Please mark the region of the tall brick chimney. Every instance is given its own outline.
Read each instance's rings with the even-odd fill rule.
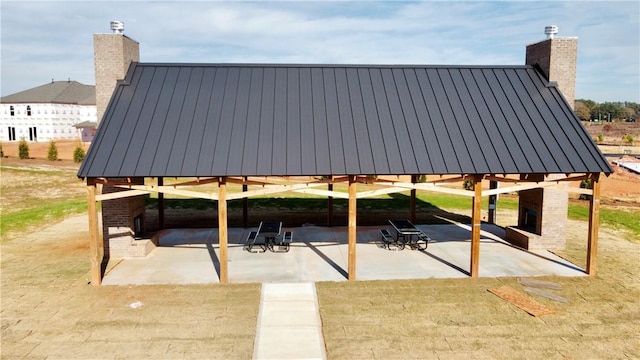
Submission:
[[[559,89],[570,105],[573,110],[575,99],[576,65],[577,59],[577,51],[578,37],[555,37],[558,28],[554,25],[545,28],[548,39],[526,46],[526,65],[536,65],[540,67],[549,81],[553,81],[557,83]]]
[[[123,34],[124,28],[124,23],[117,21],[111,21],[111,27],[112,33],[102,34],[94,34],[94,56],[96,91],[96,97],[97,119],[98,123],[101,121],[106,108],[109,102],[118,80],[124,79],[128,70],[130,63],[139,61],[139,43],[129,38]]]

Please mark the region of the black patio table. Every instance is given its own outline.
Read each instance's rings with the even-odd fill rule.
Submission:
[[[396,232],[396,237],[398,245],[402,248],[407,244],[413,249],[426,249],[427,243],[429,239],[425,234],[412,223],[408,220],[388,220]]]
[[[273,247],[276,242],[276,238],[280,235],[282,226],[282,221],[262,221],[259,226],[256,236],[264,238],[265,247],[273,251]]]

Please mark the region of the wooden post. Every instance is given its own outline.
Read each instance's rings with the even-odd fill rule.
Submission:
[[[348,280],[352,281],[356,279],[356,229],[357,205],[356,198],[357,194],[356,189],[356,176],[349,176],[349,189],[348,212]]]
[[[95,286],[101,285],[102,277],[102,265],[104,250],[100,240],[98,229],[98,219],[96,197],[96,186],[92,179],[87,179],[88,200],[88,213],[90,241],[90,252],[91,274],[91,284]]]
[[[162,230],[165,228],[164,222],[165,218],[164,197],[164,193],[159,191],[158,196],[158,209],[159,225],[159,229]],[[157,180],[157,185],[159,186],[163,186],[163,177],[158,177]]]
[[[248,199],[247,197],[243,197],[243,228],[247,228],[248,226]],[[249,189],[247,184],[243,184],[242,187],[242,191],[245,192]],[[248,177],[245,176],[243,180],[247,181]]]
[[[479,273],[479,264],[480,242],[481,220],[481,206],[482,184],[482,176],[477,174],[474,178],[474,195],[473,199],[472,222],[471,254],[470,263],[470,273],[471,277],[478,277]]]
[[[498,195],[490,195],[488,199],[488,223],[491,224],[495,224],[496,220],[497,204]],[[497,189],[498,187],[498,182],[494,180],[490,181],[490,189]]]
[[[220,266],[220,283],[224,284],[228,284],[228,273],[227,250],[228,237],[227,224],[227,212],[226,189],[226,178],[221,177],[219,182],[218,201],[218,216],[219,238],[219,242],[220,256],[219,260]]]
[[[597,255],[598,238],[599,228],[599,218],[600,196],[600,187],[599,178],[600,174],[594,174],[592,177],[592,195],[590,203],[589,228],[587,256],[586,273],[590,275],[596,275]]]
[[[330,228],[331,227],[333,223],[333,198],[334,197],[330,196],[327,199],[327,205],[328,211],[327,220],[327,224]],[[333,191],[333,184],[331,183],[329,184],[328,185],[328,191]]]
[[[410,193],[410,221],[414,223],[415,223],[416,219],[416,190],[412,189]],[[412,175],[411,178],[411,183],[414,184],[416,183],[418,178],[416,175]]]

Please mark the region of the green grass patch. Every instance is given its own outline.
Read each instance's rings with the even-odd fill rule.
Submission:
[[[53,223],[70,215],[80,214],[87,211],[87,203],[85,199],[72,199],[68,200],[63,200],[52,202],[41,203],[38,207],[34,207],[19,211],[2,215],[2,219],[0,223],[0,236],[4,240],[9,234],[14,233],[24,232],[34,225],[43,226],[47,224]]]

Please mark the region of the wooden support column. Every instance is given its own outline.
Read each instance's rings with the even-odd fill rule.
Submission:
[[[482,176],[477,174],[474,178],[474,195],[473,199],[472,222],[471,254],[470,263],[470,273],[471,277],[478,277],[479,273],[479,264],[480,242],[481,220],[481,206],[482,184]]]
[[[226,184],[226,177],[221,177],[218,183],[219,187],[218,196],[218,217],[219,239],[219,248],[220,256],[219,260],[220,266],[220,283],[224,284],[228,284],[228,274],[227,247],[228,241],[227,218]]]
[[[98,229],[98,217],[96,197],[96,186],[92,179],[87,179],[88,200],[88,214],[90,241],[91,285],[96,286],[101,285],[102,277],[102,266],[104,250],[100,235]]]
[[[416,219],[416,190],[412,189],[410,193],[410,221],[414,223],[415,223]],[[418,176],[412,174],[411,179],[411,183],[414,184],[417,182]]]
[[[248,199],[247,197],[243,197],[243,228],[247,228],[248,226]],[[249,189],[247,184],[243,184],[242,187],[242,191],[245,192]],[[247,181],[248,177],[244,177],[244,180]]]
[[[334,197],[330,196],[327,199],[327,205],[328,211],[327,220],[327,224],[330,228],[333,224],[333,198]],[[333,184],[329,183],[331,184],[328,184],[328,191],[333,191]]]
[[[488,223],[491,224],[495,224],[496,220],[497,204],[498,195],[490,195],[488,198]],[[498,182],[491,179],[490,184],[490,188],[491,190],[499,188],[498,187]]]
[[[595,174],[592,178],[592,194],[590,203],[589,226],[586,271],[588,275],[596,275],[597,255],[599,224],[600,191],[599,174]]]
[[[158,194],[158,213],[159,229],[162,230],[165,228],[164,222],[165,218],[164,197],[164,193],[160,192]],[[157,180],[157,184],[158,186],[162,186],[164,185],[163,181],[163,177],[158,177]]]
[[[357,195],[356,188],[356,176],[349,176],[349,183],[348,218],[348,280],[352,281],[356,279],[356,231],[357,203],[356,199]]]

